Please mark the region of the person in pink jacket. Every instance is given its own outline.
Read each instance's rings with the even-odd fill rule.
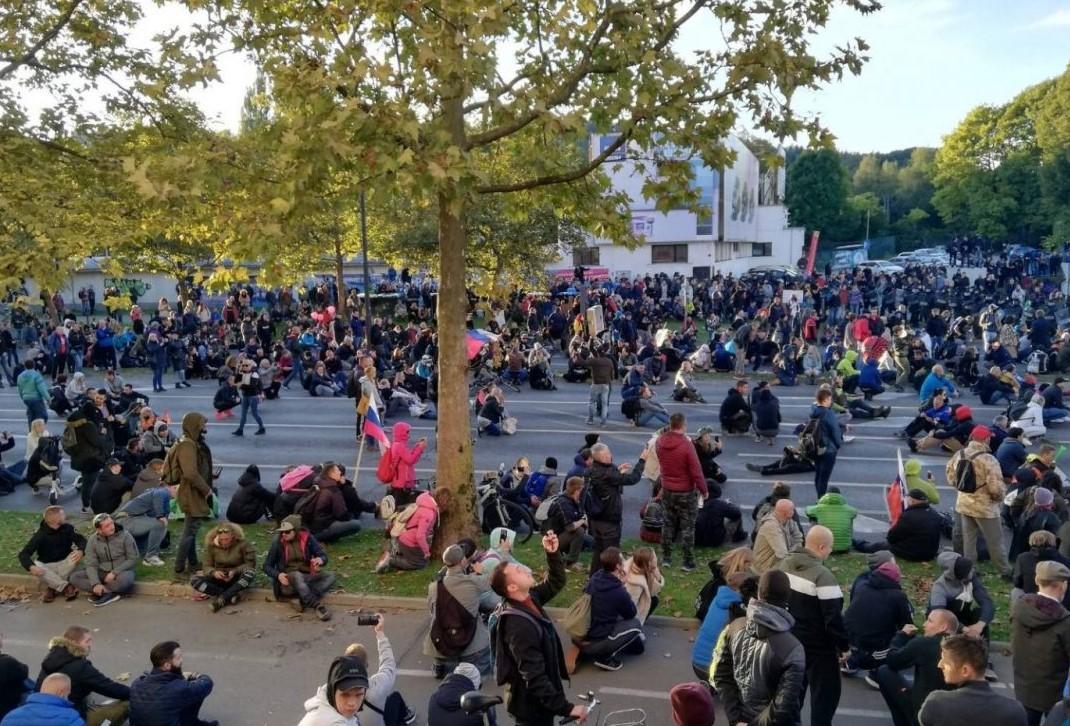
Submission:
[[[391,538],[390,546],[377,563],[375,571],[378,575],[393,570],[416,570],[426,567],[430,559],[430,545],[438,519],[439,511],[437,501],[431,493],[423,492],[417,498],[413,509],[410,514],[407,509],[399,510],[396,516],[397,526],[403,528],[399,535]],[[393,518],[388,526],[393,526],[395,522]]]
[[[408,445],[411,428],[409,424],[404,422],[395,423],[392,429],[393,440],[389,452],[391,459],[391,464],[394,468],[394,475],[389,485],[388,494],[393,495],[397,507],[401,509],[416,500],[416,495],[414,489],[416,481],[415,472],[415,467],[427,447],[427,438],[420,438],[411,449]]]

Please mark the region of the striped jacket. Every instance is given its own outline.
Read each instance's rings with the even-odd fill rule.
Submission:
[[[844,652],[848,650],[848,639],[842,615],[843,605],[843,593],[833,574],[813,552],[804,548],[789,555],[775,568],[787,573],[790,584],[788,610],[795,620],[792,632],[803,645],[807,654]]]

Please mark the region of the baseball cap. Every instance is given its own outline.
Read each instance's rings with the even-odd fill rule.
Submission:
[[[1055,580],[1065,580],[1070,581],[1070,569],[1060,562],[1054,561],[1042,561],[1036,565],[1035,572],[1037,581],[1044,580],[1050,581]]]
[[[293,531],[299,527],[301,522],[300,517],[295,515],[290,515],[283,519],[279,526],[278,531],[281,532],[289,532]]]
[[[115,457],[111,457],[106,461],[105,465],[109,467],[115,465],[122,465],[122,461]]]
[[[928,501],[928,497],[924,490],[917,488],[913,488],[908,493],[908,497],[920,501]]]
[[[987,426],[979,425],[973,428],[970,435],[970,440],[981,441],[988,441],[991,437],[991,431]]]

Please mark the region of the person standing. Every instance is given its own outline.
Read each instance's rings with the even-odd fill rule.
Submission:
[[[150,652],[151,671],[138,677],[130,687],[130,722],[135,726],[219,726],[219,721],[200,720],[199,713],[203,703],[213,690],[213,681],[208,675],[182,671],[183,659],[180,643],[173,641],[165,641],[154,646]]]
[[[609,403],[611,391],[611,384],[614,377],[615,367],[613,363],[604,353],[601,346],[596,343],[592,345],[592,354],[585,362],[591,373],[592,381],[590,391],[587,425],[593,425],[597,414],[602,426],[606,426],[609,410]]]
[[[166,483],[178,486],[177,499],[185,518],[176,556],[175,574],[185,574],[188,565],[192,572],[200,568],[196,547],[196,539],[200,526],[212,514],[209,500],[214,494],[211,484],[214,477],[211,450],[205,442],[206,418],[198,412],[188,412],[182,418],[182,437],[166,454],[163,479]]]
[[[243,436],[246,422],[250,411],[258,426],[255,436],[267,433],[258,411],[259,403],[263,396],[260,378],[255,363],[250,359],[244,359],[242,363],[238,379],[240,383],[238,387],[241,395],[241,412],[238,429],[231,433],[235,436]]]
[[[1011,648],[1013,653],[1014,681],[1014,696],[1025,708],[1029,726],[1040,726],[1043,716],[1061,699],[1070,666],[1070,614],[1061,603],[1067,593],[1070,569],[1060,562],[1046,561],[1037,564],[1035,577],[1039,592],[1021,597],[1012,606]]]
[[[586,475],[586,480],[591,493],[587,510],[591,533],[594,539],[589,574],[593,575],[600,567],[599,560],[600,553],[606,548],[620,546],[623,510],[622,493],[623,487],[635,485],[642,477],[648,450],[645,446],[634,468],[627,463],[615,468],[612,461],[612,453],[607,445],[599,443],[591,447],[593,461]]]
[[[831,726],[841,696],[840,655],[848,651],[848,637],[842,616],[843,594],[834,574],[823,564],[832,552],[833,536],[829,528],[815,524],[807,533],[803,549],[790,554],[775,568],[788,574],[790,586],[787,609],[796,620],[792,632],[802,644],[805,652],[806,672],[801,702],[808,686],[811,696],[811,726]]]
[[[938,690],[931,692],[922,705],[918,715],[919,726],[976,726],[980,724],[997,724],[1001,726],[1026,726],[1028,722],[1024,707],[1015,700],[996,693],[985,679],[985,672],[988,659],[987,647],[981,639],[965,634],[947,636],[941,643],[939,667],[946,683],[955,690]]]
[[[843,445],[844,441],[837,417],[831,408],[833,397],[832,392],[826,389],[820,389],[811,410],[810,417],[818,419],[818,431],[815,435],[817,439],[818,452],[815,458],[815,487],[819,499],[825,495],[832,472],[835,465],[838,451]]]
[[[1005,495],[1005,486],[999,462],[990,452],[988,444],[992,433],[986,426],[975,426],[966,448],[955,453],[946,466],[945,472],[949,486],[958,490],[954,513],[953,545],[955,550],[974,562],[978,561],[977,540],[979,535],[983,537],[992,561],[998,568],[1003,576],[1009,579],[1011,570],[1002,542],[1001,506]],[[959,464],[965,458],[972,466],[973,490],[968,492],[963,490],[957,476]]]
[[[692,572],[696,567],[694,556],[695,524],[697,515],[699,495],[708,497],[709,493],[694,444],[687,435],[685,415],[681,413],[674,413],[670,418],[668,431],[656,438],[655,449],[661,470],[662,490],[662,501],[665,511],[665,519],[662,532],[663,565],[666,569],[672,566],[672,545],[678,534],[683,552],[683,572]]]
[[[36,419],[41,419],[48,423],[48,412],[47,405],[50,399],[48,386],[40,372],[36,370],[36,363],[31,357],[24,362],[24,369],[18,376],[15,383],[18,394],[26,409],[28,427]]]
[[[581,721],[587,717],[587,707],[574,705],[566,699],[562,680],[568,677],[563,649],[552,619],[545,613],[544,606],[566,585],[566,570],[558,549],[558,539],[552,531],[541,538],[548,565],[548,579],[536,584],[530,569],[517,563],[503,562],[496,567],[490,578],[491,588],[504,600],[496,631],[497,683],[506,687],[506,710],[515,718],[517,726],[553,726],[557,717],[573,717]]]
[[[471,638],[465,645],[459,642],[447,643],[437,637],[433,626],[424,642],[423,653],[433,658],[432,673],[437,680],[443,678],[460,663],[470,663],[484,676],[489,676],[493,669],[491,653],[490,633],[481,613],[481,600],[491,592],[488,579],[472,572],[464,550],[460,545],[455,544],[446,548],[442,556],[444,570],[428,587],[428,599],[432,620],[442,617],[444,627],[451,617],[466,621],[471,631]],[[458,606],[468,612],[468,618],[458,617]]]

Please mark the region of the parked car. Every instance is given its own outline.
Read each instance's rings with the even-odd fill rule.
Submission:
[[[751,278],[755,277],[768,278],[776,282],[793,283],[801,283],[804,279],[803,273],[795,267],[787,265],[761,265],[750,268],[743,278]]]
[[[857,264],[861,268],[871,268],[875,274],[897,274],[905,272],[905,267],[885,260],[868,260]]]

